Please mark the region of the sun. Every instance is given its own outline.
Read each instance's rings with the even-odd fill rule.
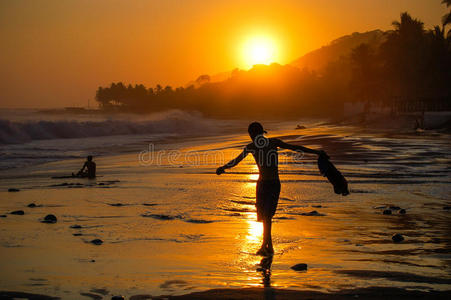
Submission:
[[[257,64],[264,64],[268,65],[275,62],[276,52],[276,46],[275,42],[268,37],[264,36],[254,36],[245,41],[243,48],[243,57],[244,63],[247,67],[251,67]]]

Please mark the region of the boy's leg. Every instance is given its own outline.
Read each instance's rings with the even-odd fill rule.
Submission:
[[[272,244],[271,229],[272,225],[271,218],[265,216],[263,219],[263,239],[261,248],[258,250],[257,254],[260,255],[269,255],[274,253],[273,245]]]
[[[266,255],[267,253],[266,254],[268,239],[268,230],[267,219],[265,216],[262,221],[263,225],[263,237],[262,244],[260,248],[257,252],[257,255]]]
[[[270,217],[269,216],[264,224],[264,226],[267,228],[264,228],[264,232],[266,233],[266,237],[265,239],[266,243],[265,244],[266,250],[268,253],[269,254],[273,254],[274,252],[272,241],[272,235],[271,231],[272,225],[272,221]]]

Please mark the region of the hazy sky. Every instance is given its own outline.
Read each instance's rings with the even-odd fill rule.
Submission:
[[[446,13],[446,7],[440,4],[441,0],[276,0],[272,1],[218,0],[72,0],[0,0],[0,107],[41,107],[86,106],[89,98],[93,104],[96,87],[118,81],[129,83],[142,83],[150,87],[158,83],[175,87],[182,85],[202,74],[213,74],[247,66],[242,54],[242,45],[255,36],[264,36],[275,42],[277,62],[284,64],[343,35],[377,29],[387,30],[402,11],[407,11],[424,22],[428,28],[440,23],[441,16]]]

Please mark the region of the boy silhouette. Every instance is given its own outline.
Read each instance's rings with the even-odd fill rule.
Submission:
[[[216,173],[218,175],[225,173],[225,169],[231,168],[235,166],[240,162],[251,152],[259,169],[259,177],[256,187],[256,199],[257,221],[263,222],[263,240],[261,248],[257,251],[256,255],[269,256],[274,254],[271,233],[272,217],[274,216],[277,206],[281,187],[278,172],[278,157],[277,148],[287,149],[320,155],[327,155],[323,150],[319,151],[301,146],[288,144],[276,138],[268,138],[264,136],[266,132],[261,124],[257,122],[252,122],[247,129],[252,140],[237,157],[221,167],[217,168]]]
[[[90,155],[86,157],[88,158],[87,159],[83,166],[80,170],[76,175],[78,177],[80,177],[92,179],[96,177],[96,166],[95,162],[92,161],[93,157]],[[85,170],[86,168],[86,172]]]

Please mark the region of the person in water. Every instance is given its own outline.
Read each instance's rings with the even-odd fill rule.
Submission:
[[[76,175],[78,177],[86,177],[91,179],[96,177],[96,163],[92,161],[93,157],[90,155],[86,157],[88,158],[87,159],[83,166],[80,170]]]
[[[266,132],[261,124],[257,122],[252,122],[247,129],[252,140],[237,157],[223,166],[217,168],[216,173],[218,175],[225,173],[225,169],[231,168],[235,166],[240,162],[251,152],[259,169],[259,177],[256,187],[256,199],[257,221],[263,222],[263,240],[261,248],[257,251],[257,255],[268,256],[274,253],[271,234],[272,217],[274,216],[277,206],[281,187],[279,177],[277,148],[286,149],[319,155],[327,155],[324,151],[320,151],[301,146],[288,144],[276,138],[268,138],[264,136]]]

